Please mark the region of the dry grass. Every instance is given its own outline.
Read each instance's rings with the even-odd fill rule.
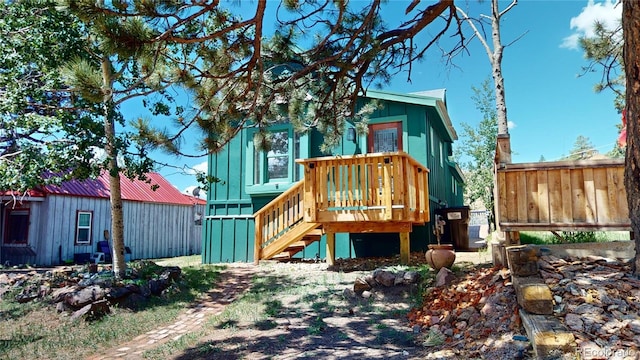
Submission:
[[[155,298],[149,302],[145,308],[139,311],[132,311],[114,308],[111,314],[98,321],[91,322],[81,321],[73,321],[56,313],[54,305],[39,301],[22,304],[6,300],[0,300],[0,359],[72,359],[85,358],[93,353],[116,346],[159,326],[174,321],[184,309],[186,305],[213,286],[218,278],[223,267],[201,265],[195,262],[195,256],[182,258],[164,259],[157,262],[163,266],[176,265],[182,267],[184,281],[179,292],[166,299]]]

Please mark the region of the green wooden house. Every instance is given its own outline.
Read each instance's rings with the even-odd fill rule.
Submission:
[[[323,139],[318,131],[296,134],[290,124],[272,126],[274,144],[269,152],[257,151],[253,142],[254,129],[244,129],[221,151],[208,157],[208,173],[225,181],[213,184],[208,194],[203,230],[202,263],[243,262],[282,257],[327,258],[330,263],[337,257],[387,256],[400,253],[406,262],[410,251],[426,250],[428,244],[434,242],[430,221],[436,208],[463,205],[463,176],[457,164],[451,161],[452,143],[458,139],[447,112],[444,90],[405,94],[368,90],[362,101],[376,99],[382,106],[370,116],[368,135],[359,135],[349,126],[344,133],[341,145],[330,154],[321,154],[319,147]]]

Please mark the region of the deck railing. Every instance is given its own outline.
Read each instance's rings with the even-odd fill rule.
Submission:
[[[303,181],[299,181],[286,191],[277,197],[254,214],[255,228],[255,247],[254,251],[258,254],[260,250],[279,237],[301,223],[303,220]]]
[[[296,161],[304,165],[304,221],[318,223],[337,222],[353,222],[374,221],[379,222],[396,221],[422,223],[429,222],[428,169],[404,152],[395,152],[305,159]]]

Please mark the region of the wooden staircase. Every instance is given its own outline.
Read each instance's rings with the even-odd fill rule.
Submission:
[[[320,240],[322,235],[322,229],[320,225],[315,224],[319,226],[305,233],[300,240],[294,242],[287,245],[287,247],[278,254],[273,256],[272,258],[278,260],[287,260],[293,258],[293,256],[303,250],[304,248],[313,243]]]
[[[360,233],[373,232],[400,232],[401,250],[401,259],[409,261],[409,234],[414,224],[425,224],[429,219],[428,170],[407,154],[402,152],[305,159],[296,161],[305,166],[304,179],[298,182],[254,214],[255,233],[254,250],[254,263],[262,259],[289,259],[309,245],[320,240],[323,234],[327,235],[327,261],[333,263],[335,241],[334,234],[338,232]]]
[[[300,181],[254,214],[255,224],[255,234],[254,259],[256,263],[261,259],[289,259],[310,244],[321,239],[321,224],[310,222],[305,222],[303,218],[303,198],[304,182]]]

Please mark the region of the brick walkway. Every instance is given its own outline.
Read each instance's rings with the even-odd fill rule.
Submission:
[[[94,355],[88,359],[95,360],[126,359],[143,359],[142,353],[164,343],[177,340],[184,335],[199,330],[208,317],[219,314],[223,311],[226,305],[232,302],[250,287],[252,276],[255,270],[253,266],[248,264],[232,264],[225,269],[219,282],[222,286],[210,290],[198,301],[194,303],[172,323],[150,331],[114,348],[105,350],[99,355]]]

